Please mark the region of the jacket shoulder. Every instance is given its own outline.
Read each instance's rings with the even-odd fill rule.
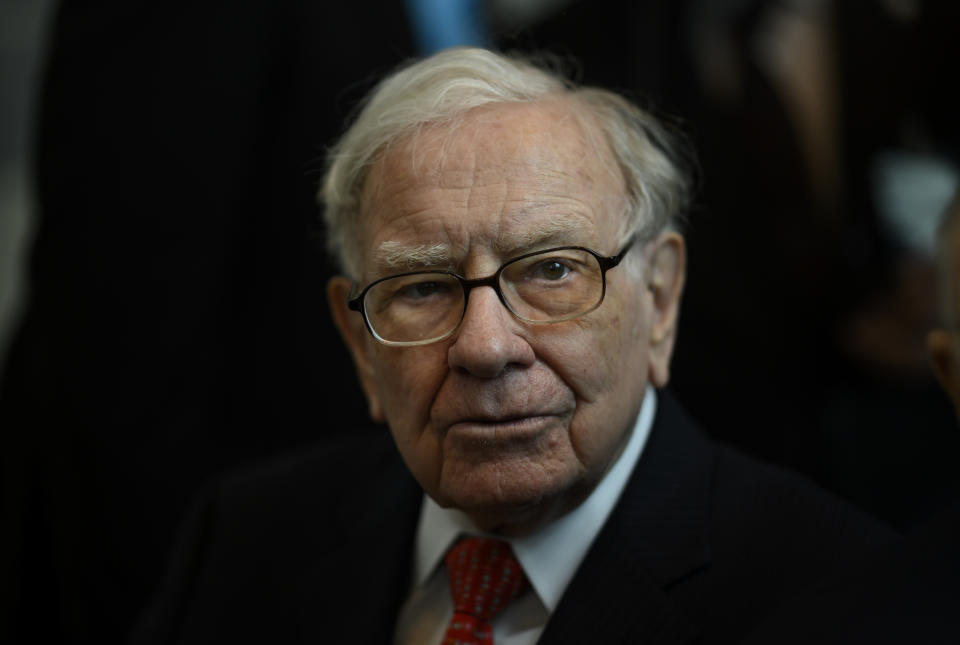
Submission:
[[[697,627],[705,642],[737,642],[770,613],[830,575],[875,555],[898,538],[891,529],[803,476],[752,457],[731,446],[710,439],[669,395],[662,397],[660,436],[651,435],[651,460],[660,463],[657,479],[646,477],[645,487],[668,481],[672,490],[687,490],[685,497],[671,501],[669,508],[674,523],[683,499],[696,501],[687,505],[703,522],[687,521],[687,527],[701,526],[700,559],[689,557],[689,563],[702,563],[696,568],[677,569],[674,576],[659,575],[665,590]],[[654,570],[663,566],[657,561],[650,561]],[[679,537],[670,533],[673,544]]]
[[[134,643],[292,642],[301,625],[304,602],[324,602],[316,582],[332,577],[343,579],[344,554],[364,550],[370,541],[382,534],[385,521],[395,528],[398,537],[385,542],[386,559],[409,551],[408,539],[422,492],[407,471],[388,435],[371,433],[321,443],[211,480],[198,497],[183,523],[159,594],[142,617],[133,638]],[[388,576],[390,589],[403,583],[403,569]]]
[[[235,500],[241,501],[247,513],[251,506],[261,502],[270,506],[287,501],[294,501],[306,497],[316,501],[318,491],[334,491],[346,487],[355,488],[373,473],[383,472],[399,465],[399,456],[387,432],[367,430],[357,434],[339,437],[315,443],[230,472],[213,478],[206,486],[206,494],[218,498],[221,504],[229,505]]]
[[[802,476],[776,466],[754,459],[727,445],[715,443],[716,474],[713,512],[719,545],[736,540],[741,543],[745,540],[757,548],[756,556],[768,553],[777,555],[777,559],[802,565],[805,561],[816,560],[828,565],[833,562],[839,564],[865,550],[877,550],[898,538],[894,531],[851,504]]]

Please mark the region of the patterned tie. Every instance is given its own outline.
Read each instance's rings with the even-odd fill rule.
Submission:
[[[493,643],[493,632],[490,621],[528,586],[528,582],[509,545],[499,540],[473,537],[462,540],[449,550],[445,559],[454,607],[454,613],[444,639],[443,645],[476,645]]]

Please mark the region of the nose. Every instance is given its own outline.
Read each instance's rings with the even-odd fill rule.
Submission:
[[[530,366],[535,360],[533,348],[520,333],[523,323],[513,316],[501,302],[493,288],[486,286],[471,290],[464,317],[448,350],[448,364],[453,370],[481,378],[494,378],[510,367]]]

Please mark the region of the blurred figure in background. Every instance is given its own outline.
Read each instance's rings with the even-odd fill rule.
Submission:
[[[908,643],[935,645],[960,642],[960,526],[960,500],[959,496],[931,519],[913,528],[904,539],[875,558],[838,574],[780,610],[746,641],[745,645],[781,644],[785,645],[862,644],[878,645]],[[952,402],[960,422],[960,339],[957,326],[960,319],[960,192],[957,192],[940,225],[937,247],[937,278],[940,324],[927,335],[929,362],[945,393]],[[901,433],[903,442],[914,441],[918,433],[924,433],[921,421],[902,426]],[[953,469],[960,456],[953,454]]]
[[[935,230],[956,186],[960,161],[960,130],[955,115],[960,105],[948,71],[959,62],[950,34],[960,22],[960,4],[934,1],[834,2],[837,19],[843,134],[843,201],[839,300],[830,339],[835,351],[820,424],[830,457],[823,463],[832,488],[904,530],[920,523],[960,493],[960,472],[953,457],[960,453],[960,437],[951,411],[931,374],[924,339],[937,317],[935,291]],[[908,438],[903,435],[904,427],[913,428]]]

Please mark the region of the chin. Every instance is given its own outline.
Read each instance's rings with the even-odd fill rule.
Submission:
[[[556,472],[538,473],[538,468],[529,464],[517,469],[507,468],[502,464],[473,467],[467,476],[450,479],[442,482],[441,498],[448,503],[438,502],[443,506],[450,506],[465,512],[482,529],[497,532],[506,532],[507,527],[520,527],[528,529],[545,522],[575,505],[571,500],[575,495],[575,481]]]

